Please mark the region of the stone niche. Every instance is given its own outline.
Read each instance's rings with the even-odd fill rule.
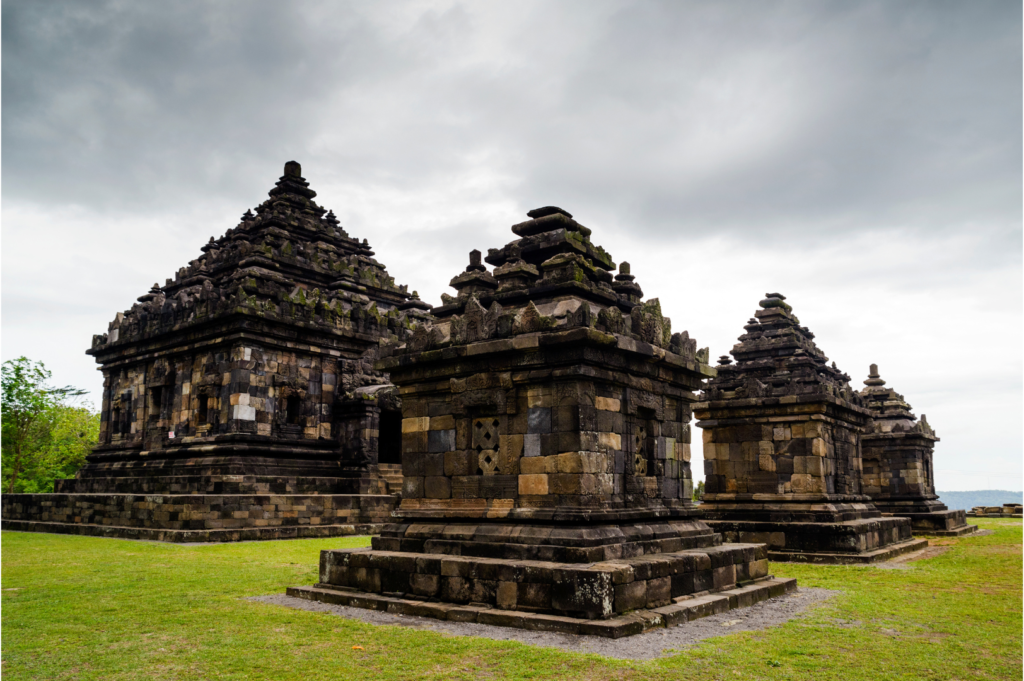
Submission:
[[[375,532],[389,519],[400,484],[401,403],[386,374],[373,368],[380,342],[402,338],[428,317],[429,306],[392,280],[367,243],[349,236],[332,213],[318,206],[297,162],[289,162],[266,202],[244,215],[238,225],[202,247],[201,255],[113,319],[106,334],[95,336],[90,351],[104,373],[100,441],[75,479],[57,481],[55,494],[3,495],[3,528],[110,535],[177,541],[212,541],[330,535]]]
[[[529,212],[530,220],[512,227],[518,239],[487,254],[490,272],[477,251],[471,252],[469,266],[450,283],[458,293],[433,310],[434,321],[417,327],[405,341],[384,345],[377,368],[389,374],[401,394],[404,488],[395,521],[372,540],[372,549],[323,551],[318,585],[288,591],[301,597],[391,611],[514,626],[618,637],[747,604],[793,588],[794,581],[771,579],[763,544],[721,545],[721,539],[704,524],[692,500],[689,423],[696,390],[715,372],[686,332],[674,333],[656,298],[645,302],[627,263],[617,269],[610,255],[590,241],[590,231],[561,209],[550,207]]]
[[[885,385],[878,372],[877,365],[872,364],[860,396],[872,414],[870,428],[862,437],[864,491],[883,514],[909,518],[915,534],[957,536],[977,531],[977,526],[966,525],[966,510],[948,510],[935,493],[933,459],[934,446],[939,440],[923,415],[919,422],[904,397]]]
[[[860,396],[849,385],[849,379],[813,343],[814,334],[801,325],[782,295],[770,292],[746,327],[730,357],[724,355],[700,402],[693,407],[703,434],[706,482],[703,508],[708,524],[728,541],[767,542],[771,560],[819,562],[872,562],[926,546],[927,542],[913,539],[909,520],[882,516],[863,489],[861,438],[872,419]]]

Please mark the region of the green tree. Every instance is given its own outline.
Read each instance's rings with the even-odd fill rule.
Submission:
[[[702,500],[704,494],[704,490],[705,486],[703,480],[700,480],[693,488],[692,494],[692,498],[694,502],[698,502]]]
[[[6,492],[27,492],[52,491],[52,482],[56,477],[73,474],[84,462],[85,456],[98,439],[99,420],[88,405],[75,406],[74,401],[86,392],[70,386],[54,387],[48,384],[52,373],[43,364],[22,357],[2,363],[0,419],[2,423],[2,465],[3,487]]]

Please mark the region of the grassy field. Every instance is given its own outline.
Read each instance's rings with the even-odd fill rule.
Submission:
[[[206,679],[210,678],[365,679],[751,679],[1020,679],[1022,674],[1022,521],[979,519],[976,524],[996,532],[986,537],[934,541],[950,549],[938,557],[915,562],[911,570],[775,564],[774,574],[797,577],[801,586],[834,588],[843,594],[798,619],[769,630],[726,635],[652,662],[628,662],[503,642],[363,624],[327,614],[299,611],[243,600],[246,596],[279,593],[287,586],[313,584],[320,549],[364,545],[367,538],[286,541],[188,547],[106,539],[6,532],[2,536],[2,670],[6,679]]]

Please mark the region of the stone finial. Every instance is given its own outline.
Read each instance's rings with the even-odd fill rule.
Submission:
[[[631,267],[630,263],[625,261],[619,264],[619,274],[615,276],[615,280],[621,282],[631,282],[636,278],[631,273]]]
[[[251,210],[252,209],[247,209],[247,210],[243,215],[241,219],[243,220],[241,221],[249,221],[253,219],[255,217]]]
[[[531,218],[536,219],[550,215],[557,214],[561,214],[569,218],[574,217],[567,211],[555,206],[545,206],[547,207],[538,208],[527,212],[527,216]]]
[[[481,251],[475,249],[469,252],[469,264],[466,269],[467,272],[476,271],[486,271],[486,266],[482,264],[482,255]]]
[[[728,355],[722,355],[719,359],[719,365],[728,365],[732,363],[732,358]]]
[[[863,382],[868,386],[883,386],[886,382],[882,379],[880,377],[878,370],[877,364],[871,364],[869,370],[869,378]]]
[[[760,301],[759,305],[764,309],[775,308],[782,308],[787,311],[793,310],[789,304],[785,303],[785,296],[778,293],[767,293],[764,300]]]
[[[284,175],[294,177],[301,177],[301,166],[298,162],[294,161],[290,161],[285,164],[284,169]]]

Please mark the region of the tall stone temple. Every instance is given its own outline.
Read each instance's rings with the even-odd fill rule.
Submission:
[[[393,484],[381,472],[380,464],[400,469],[401,403],[386,374],[373,367],[381,343],[400,340],[427,315],[430,307],[393,281],[365,241],[350,237],[333,214],[318,206],[297,162],[290,162],[266,201],[243,215],[240,224],[203,246],[201,255],[112,320],[107,333],[94,337],[91,350],[104,376],[100,441],[75,479],[58,481],[55,494],[3,495],[3,528],[147,538],[174,541],[215,541],[367,533],[388,520],[395,503]]]
[[[727,544],[705,524],[693,502],[690,464],[691,408],[703,380],[716,374],[687,332],[673,333],[657,299],[641,302],[642,292],[626,262],[617,270],[611,256],[590,240],[591,232],[560,207],[531,210],[529,220],[511,227],[516,239],[485,257],[473,251],[467,269],[450,282],[458,294],[432,310],[434,319],[382,347],[377,369],[388,373],[401,395],[404,490],[394,519],[366,549],[323,551],[317,586],[289,589],[290,594],[322,601],[447,619],[617,637],[745,605],[792,589],[795,581],[770,578],[763,544]]]
[[[950,510],[937,499],[934,482],[933,451],[938,438],[928,423],[925,415],[918,421],[904,397],[885,385],[878,372],[877,365],[872,364],[860,396],[872,414],[872,425],[863,437],[864,490],[883,514],[910,518],[914,533],[942,536],[957,536],[977,531],[977,526],[966,525],[966,510]]]
[[[730,354],[721,358],[717,376],[708,382],[702,401],[693,408],[703,433],[706,482],[703,509],[709,525],[732,541],[766,542],[773,561],[872,562],[926,546],[926,540],[914,540],[909,519],[883,516],[864,489],[861,439],[873,416],[861,396],[849,386],[849,376],[839,371],[813,342],[814,334],[801,324],[781,293],[768,293]]]

